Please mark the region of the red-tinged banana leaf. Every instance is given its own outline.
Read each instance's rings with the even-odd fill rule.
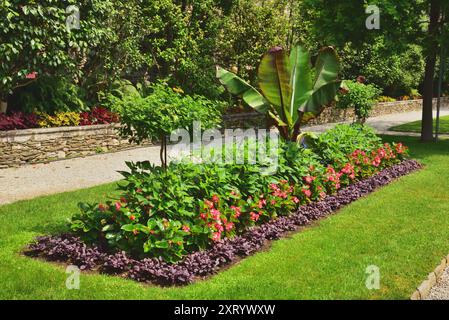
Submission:
[[[223,84],[230,93],[240,96],[247,104],[258,112],[265,114],[269,109],[270,105],[268,101],[264,98],[264,96],[260,93],[252,86],[236,75],[218,66],[217,65],[216,75],[219,80],[221,84]]]
[[[290,126],[292,122],[291,115],[288,111],[289,109],[292,92],[290,85],[290,78],[289,61],[283,49],[279,47],[275,47],[267,52],[262,58],[258,71],[259,86],[262,93],[267,100],[271,103],[280,119],[287,123]]]

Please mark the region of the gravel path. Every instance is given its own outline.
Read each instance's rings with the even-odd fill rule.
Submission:
[[[148,160],[154,163],[159,163],[159,146],[153,146],[112,153],[52,162],[47,164],[40,164],[0,170],[0,205],[39,196],[85,188],[101,184],[120,180],[122,176],[115,171],[127,169],[124,161],[141,161]],[[421,112],[408,112],[377,117],[368,119],[368,124],[374,127],[379,133],[400,135],[401,133],[387,131],[389,127],[421,119]],[[310,131],[321,132],[336,125],[334,124],[321,125],[303,128]],[[449,115],[449,110],[443,110],[440,115]],[[420,135],[411,133],[407,135]]]
[[[428,297],[427,296],[426,300],[449,300],[449,268],[446,268],[443,274],[437,283],[431,290]]]

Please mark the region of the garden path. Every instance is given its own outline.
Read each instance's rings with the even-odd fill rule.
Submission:
[[[154,163],[159,163],[159,146],[151,146],[113,153],[96,155],[83,158],[78,158],[58,161],[45,164],[38,164],[0,170],[0,205],[50,194],[75,190],[115,181],[120,180],[121,176],[117,171],[127,169],[124,161],[141,161],[148,160]],[[368,124],[372,126],[381,134],[408,135],[420,135],[411,133],[388,132],[389,127],[421,119],[421,112],[410,112],[369,118]],[[308,131],[321,132],[334,126],[336,124],[328,124],[303,128]],[[449,115],[449,110],[443,110],[440,115]]]

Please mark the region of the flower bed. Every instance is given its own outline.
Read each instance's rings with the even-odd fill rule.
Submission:
[[[139,281],[149,281],[163,285],[184,284],[190,283],[196,279],[210,275],[241,258],[252,254],[263,248],[267,241],[278,239],[287,232],[295,231],[298,227],[306,225],[325,216],[391,182],[395,179],[421,168],[420,164],[413,160],[405,160],[382,171],[366,179],[357,182],[340,190],[334,195],[329,195],[320,201],[301,206],[295,213],[289,216],[280,217],[248,230],[243,235],[224,239],[216,243],[209,250],[193,252],[176,264],[170,264],[159,258],[137,260],[132,258],[124,252],[110,254],[97,246],[88,246],[78,237],[71,235],[37,237],[36,243],[30,245],[26,253],[32,256],[39,256],[52,261],[60,261],[78,265],[81,269],[96,270],[111,274],[122,274],[129,278]]]
[[[402,162],[402,166],[416,168],[417,164],[413,162],[403,162],[408,149],[400,143],[384,144],[368,127],[353,125],[340,125],[315,138],[307,137],[307,148],[293,142],[281,142],[277,150],[278,159],[276,172],[269,175],[262,174],[263,160],[257,164],[213,163],[208,162],[197,164],[190,161],[171,163],[166,170],[146,162],[128,164],[130,172],[123,172],[126,183],[121,185],[121,198],[103,203],[80,203],[80,213],[73,216],[70,225],[76,239],[72,236],[41,238],[29,251],[37,255],[40,251],[51,258],[64,256],[71,261],[82,264],[85,268],[93,268],[99,264],[103,269],[118,273],[128,271],[131,278],[139,279],[154,279],[148,275],[142,276],[139,272],[151,274],[158,268],[171,270],[168,274],[164,271],[156,281],[169,283],[190,282],[193,275],[180,266],[208,261],[210,267],[201,266],[207,273],[222,262],[232,261],[235,255],[249,255],[254,249],[240,241],[237,247],[247,253],[228,251],[218,253],[230,256],[209,260],[205,258],[227,243],[244,240],[256,230],[266,230],[268,239],[277,237],[285,230],[273,233],[265,226],[280,225],[293,226],[288,221],[297,210],[303,208],[318,208],[331,199],[338,199],[340,190],[347,187],[362,186],[362,190],[352,189],[355,199],[364,194],[379,185],[376,174],[388,168],[401,174],[402,167],[394,167]],[[262,246],[265,237],[260,236],[257,241],[254,250]],[[363,186],[367,178],[372,180],[373,188]],[[257,149],[257,145],[249,143],[246,150]],[[244,151],[231,148],[234,156]],[[137,269],[128,270],[129,264],[137,265]],[[331,209],[323,209],[324,215],[340,206]],[[86,251],[85,243],[91,248]],[[185,276],[179,278],[179,271]]]
[[[21,112],[14,112],[10,114],[0,113],[0,131],[23,129],[56,127],[69,126],[80,126],[117,123],[119,119],[118,115],[102,107],[96,107],[88,112],[59,112],[54,115],[50,115],[42,112],[29,114]]]

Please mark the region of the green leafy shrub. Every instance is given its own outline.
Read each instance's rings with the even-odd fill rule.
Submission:
[[[165,261],[176,262],[187,253],[209,247],[211,243],[245,232],[249,228],[283,215],[288,215],[300,206],[320,199],[358,180],[374,173],[401,160],[406,153],[406,148],[400,144],[391,146],[387,144],[376,143],[368,145],[342,129],[333,133],[341,135],[336,139],[342,139],[346,136],[353,140],[351,146],[362,147],[369,145],[366,149],[353,149],[340,158],[335,158],[327,162],[311,150],[306,150],[297,144],[292,142],[282,143],[279,148],[279,170],[273,175],[262,175],[258,164],[230,164],[179,162],[171,162],[165,170],[154,166],[148,162],[128,163],[131,172],[123,172],[126,183],[121,186],[121,196],[119,200],[113,200],[100,204],[80,204],[81,212],[71,219],[71,229],[87,241],[98,243],[112,250],[124,250],[136,257],[162,257]],[[371,132],[360,126],[359,136],[366,140],[372,140]]]
[[[381,145],[381,139],[376,134],[374,130],[370,127],[357,124],[339,124],[323,133],[317,138],[313,146],[313,149],[324,162],[329,164],[332,163],[345,161],[347,155],[353,151],[358,149],[361,150],[370,151],[377,148]]]
[[[359,122],[363,124],[369,116],[369,114],[373,106],[376,102],[377,97],[380,93],[379,89],[373,85],[370,84],[366,85],[362,83],[354,81],[345,81],[344,85],[345,84],[349,92],[342,94],[341,92],[339,95],[339,99],[337,103],[337,108],[343,109],[354,108],[355,113]]]
[[[25,87],[16,90],[13,99],[18,108],[26,113],[39,112],[43,112],[51,114],[58,112],[78,112],[85,111],[88,109],[83,99],[83,91],[76,85],[62,77],[41,76],[36,81]]]

